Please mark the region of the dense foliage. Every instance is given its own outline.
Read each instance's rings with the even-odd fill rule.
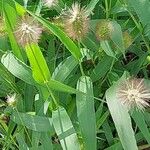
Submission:
[[[0,149],[11,150],[49,150],[53,149],[58,150],[122,150],[150,149],[150,111],[149,107],[150,103],[150,6],[150,0],[49,0],[0,0],[0,106]]]

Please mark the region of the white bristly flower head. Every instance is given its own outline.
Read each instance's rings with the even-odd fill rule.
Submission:
[[[144,79],[130,78],[128,79],[127,79],[119,85],[119,87],[117,93],[117,97],[121,102],[122,104],[127,106],[128,110],[133,109],[131,108],[135,108],[135,109],[144,111],[146,107],[150,106],[149,105],[150,99],[150,91],[146,85],[145,86]]]
[[[17,41],[20,45],[25,46],[28,44],[34,43],[38,43],[38,39],[39,40],[42,33],[42,28],[39,23],[30,16],[26,15],[28,16],[24,16],[18,24],[17,24],[15,32],[15,36]]]
[[[50,8],[56,6],[58,4],[58,0],[43,0],[43,4],[47,7]]]
[[[76,3],[72,4],[71,8],[70,8],[62,13],[64,25],[65,32],[69,35],[68,36],[74,40],[79,40],[84,37],[87,33],[89,28],[89,17],[88,17],[89,15],[88,10],[84,7],[81,8],[80,4]]]
[[[16,102],[16,93],[15,93],[11,95],[7,95],[7,102],[9,106],[14,106]]]

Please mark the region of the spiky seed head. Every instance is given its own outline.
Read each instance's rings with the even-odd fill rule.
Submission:
[[[15,106],[16,102],[16,93],[15,93],[11,95],[7,95],[7,102],[9,106]]]
[[[133,40],[132,36],[128,33],[130,32],[125,31],[124,33],[123,31],[123,37],[125,49],[126,49],[132,44]]]
[[[111,21],[104,19],[101,20],[101,21],[97,23],[96,28],[96,35],[97,39],[102,40],[109,40],[112,33],[114,29],[114,28]]]
[[[25,16],[19,21],[17,25],[14,34],[15,32],[15,36],[17,41],[20,45],[25,46],[28,44],[34,43],[38,43],[39,40],[42,33],[42,28],[39,23],[30,16],[27,15]]]
[[[78,40],[78,41],[82,39],[88,32],[89,28],[89,19],[88,14],[89,16],[88,10],[84,7],[81,8],[80,4],[76,3],[72,4],[71,8],[70,8],[62,13],[62,14],[64,25],[65,32],[69,35],[68,36],[74,40]]]
[[[128,110],[135,108],[138,110],[140,110],[144,111],[145,108],[149,106],[150,98],[150,92],[149,88],[145,85],[144,80],[145,79],[130,78],[128,79],[124,80],[126,81],[121,82],[117,91],[117,97],[121,102],[123,105],[127,106]]]
[[[43,0],[43,4],[47,7],[50,8],[56,6],[58,4],[58,0]]]

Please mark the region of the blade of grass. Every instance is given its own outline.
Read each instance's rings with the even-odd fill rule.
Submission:
[[[63,107],[59,107],[57,110],[53,111],[52,110],[52,115],[53,123],[55,130],[59,138],[61,145],[62,146],[63,150],[80,150],[80,148],[77,136],[75,130],[69,117],[66,111]]]
[[[62,62],[58,65],[53,73],[52,78],[58,81],[64,82],[65,80],[73,70],[74,68],[75,70],[75,68],[78,64],[77,60],[72,56],[68,57],[64,62]]]
[[[132,116],[132,117],[134,120],[136,124],[139,128],[146,140],[147,140],[148,144],[150,144],[150,133],[148,129],[148,127],[145,121],[144,116],[141,112],[135,111],[131,114]]]
[[[77,84],[77,90],[81,91],[82,92],[86,93],[86,95],[84,95],[80,93],[77,94],[76,98],[77,114],[79,122],[79,127],[80,125],[81,132],[83,139],[84,145],[86,150],[96,150],[96,119],[94,107],[94,101],[93,90],[93,86],[90,78],[85,76],[82,76],[79,80]]]
[[[14,111],[10,118],[13,121],[19,125],[22,125],[27,127],[28,129],[39,132],[48,132],[52,134],[54,130],[52,126],[52,119],[47,117],[43,117],[35,115],[25,114],[27,113],[22,113],[15,111]]]
[[[33,77],[35,80],[36,81],[39,83],[45,83],[49,81],[51,77],[49,69],[46,63],[46,61],[38,45],[34,44],[31,44],[26,46],[26,51],[28,58],[30,62],[31,67],[32,69]]]

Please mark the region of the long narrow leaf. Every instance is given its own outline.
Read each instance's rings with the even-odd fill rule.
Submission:
[[[51,74],[50,76],[50,72],[47,65],[44,57],[39,47],[37,47],[39,46],[35,44],[31,44],[26,46],[26,51],[28,58],[29,59],[32,70],[33,76],[35,80],[39,83],[44,83],[50,80]]]
[[[16,77],[20,79],[29,84],[34,84],[34,78],[33,80],[31,69],[25,64],[16,57],[10,52],[9,52],[5,54],[4,54],[1,59],[2,64],[6,67],[9,72],[10,72]]]
[[[34,131],[43,132],[48,132],[53,133],[54,129],[53,131],[52,123],[52,119],[50,118],[38,116],[26,114],[27,113],[22,113],[15,111],[14,110],[13,114],[12,114],[10,119],[19,125],[21,125],[25,126],[29,129]]]
[[[64,150],[80,150],[80,148],[77,136],[75,130],[69,117],[66,111],[63,107],[59,107],[58,109],[52,112],[52,116],[53,122],[54,127],[57,134],[61,143],[61,145],[63,149]]]
[[[149,144],[150,144],[150,133],[148,129],[147,125],[144,119],[144,116],[141,112],[135,111],[132,113],[132,117],[137,125],[141,131],[143,135]]]
[[[78,93],[76,99],[77,110],[77,114],[79,122],[80,128],[81,128],[81,132],[83,139],[84,145],[86,150],[96,150],[96,118],[95,114],[94,105],[93,86],[90,78],[85,76],[82,76],[79,80],[77,84],[77,89],[82,92],[86,93],[86,95],[85,95]]]
[[[120,82],[118,80],[118,83],[114,84],[112,87],[107,90],[106,94],[106,98],[108,106],[109,109],[114,122],[119,136],[121,142],[124,149],[127,150],[136,150],[138,149],[136,143],[134,132],[132,128],[131,119],[126,107],[125,108],[117,98],[116,95],[117,88],[117,84]],[[125,79],[125,75],[121,78],[124,79]]]

